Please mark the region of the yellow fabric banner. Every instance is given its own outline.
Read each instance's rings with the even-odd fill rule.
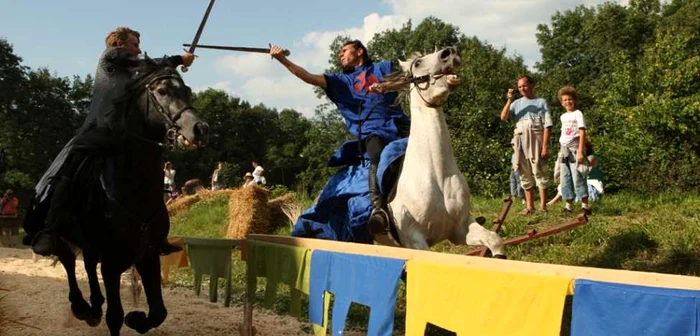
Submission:
[[[480,269],[422,261],[408,261],[407,266],[407,299],[406,336],[424,336],[427,322],[454,332],[459,336],[475,335],[483,336],[559,336],[565,299],[567,294],[573,293],[573,279],[565,277],[545,276]]]

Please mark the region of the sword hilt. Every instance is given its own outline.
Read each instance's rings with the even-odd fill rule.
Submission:
[[[188,72],[189,68],[188,66],[182,65],[181,68],[181,72],[185,73]],[[192,53],[194,52],[183,48],[184,51],[188,53]],[[194,55],[195,58],[199,56],[195,55]]]
[[[283,53],[285,56],[286,57],[290,56],[291,53],[290,52],[288,49],[283,49]],[[269,43],[269,47],[271,50],[272,46],[271,43]]]

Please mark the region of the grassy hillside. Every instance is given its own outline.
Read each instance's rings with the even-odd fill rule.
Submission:
[[[696,195],[676,194],[649,196],[619,194],[605,197],[601,202],[593,203],[593,213],[589,218],[589,222],[581,227],[505,249],[509,259],[559,264],[658,272],[698,276],[700,272],[700,197]],[[222,196],[198,203],[188,211],[172,219],[171,235],[207,237],[222,237],[228,224],[228,200]],[[557,204],[545,214],[539,213],[525,217],[516,214],[525,206],[516,201],[511,209],[502,232],[504,238],[521,236],[531,228],[540,230],[562,224],[575,218],[575,214],[562,214],[563,203]],[[487,227],[500,211],[502,200],[476,197],[472,200],[474,215],[487,217]],[[244,291],[245,265],[235,252],[234,291],[234,302],[240,302]],[[361,329],[365,328],[368,309],[354,305],[348,318],[348,326]],[[182,269],[173,276],[176,285],[191,286],[192,276],[190,270]],[[444,242],[434,247],[434,250],[449,253],[463,253],[471,249]],[[395,327],[402,328],[405,315],[405,301],[401,287]],[[278,312],[288,311],[288,296],[281,293],[275,308]],[[264,286],[259,283],[258,302],[262,300]],[[290,229],[286,228],[277,233],[287,235]]]

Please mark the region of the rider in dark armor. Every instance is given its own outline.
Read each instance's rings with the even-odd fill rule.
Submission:
[[[125,86],[133,76],[133,69],[142,64],[139,33],[126,27],[120,27],[108,34],[105,40],[106,48],[99,59],[95,75],[94,87],[89,114],[75,137],[70,140],[54,160],[35,188],[36,194],[30,205],[24,224],[25,230],[29,234],[24,238],[24,243],[31,246],[35,253],[46,256],[54,253],[59,233],[71,219],[72,208],[77,204],[75,198],[89,194],[91,182],[100,181],[103,188],[109,192],[113,182],[111,176],[113,169],[112,158],[116,151],[115,141],[119,134],[113,134],[108,122],[114,111],[114,100],[124,93]],[[154,60],[159,63],[167,62],[168,66],[191,65],[195,56],[190,53],[184,53],[179,56],[172,56]],[[166,241],[160,253],[168,254],[182,249],[169,244]]]

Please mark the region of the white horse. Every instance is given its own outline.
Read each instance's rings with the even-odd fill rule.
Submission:
[[[397,82],[404,87],[410,82],[410,96],[411,128],[402,169],[397,185],[395,198],[387,205],[395,221],[400,242],[405,247],[417,249],[426,249],[446,239],[454,244],[482,245],[488,247],[494,256],[504,258],[504,244],[498,234],[486,229],[476,222],[471,213],[470,189],[454,158],[448,129],[442,107],[452,90],[460,84],[460,79],[454,72],[460,65],[460,59],[456,49],[451,47],[420,57],[416,57],[405,62],[400,62],[404,73]],[[380,243],[388,245],[396,245],[385,235],[376,235],[375,240]],[[388,91],[395,83],[390,80],[382,85]]]

